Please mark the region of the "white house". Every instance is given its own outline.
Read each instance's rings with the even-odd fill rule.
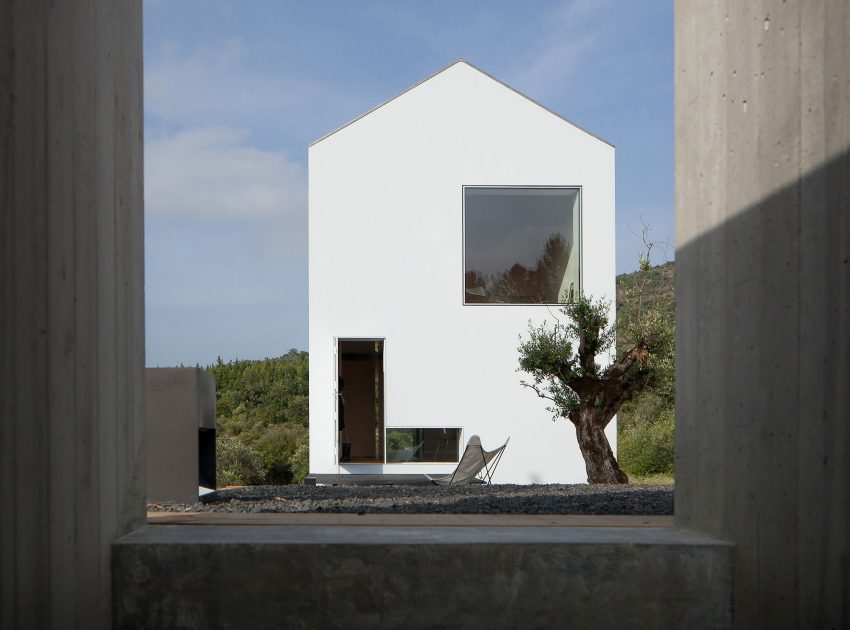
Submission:
[[[519,384],[517,345],[530,320],[537,322],[558,316],[557,296],[584,291],[595,296],[615,297],[614,211],[615,207],[614,147],[467,63],[460,60],[309,146],[309,253],[310,469],[311,473],[450,473],[470,436],[478,434],[487,449],[511,439],[494,480],[503,483],[585,482],[586,475],[572,425],[566,420],[553,422],[544,401]],[[343,379],[344,431],[339,431],[338,384]],[[343,443],[350,444],[350,461],[342,461]],[[615,449],[616,427],[611,423],[608,437]]]

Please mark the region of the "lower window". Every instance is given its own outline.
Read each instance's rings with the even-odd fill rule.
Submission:
[[[386,432],[386,463],[396,463],[457,462],[459,458],[459,450],[461,434],[461,428],[388,428]]]

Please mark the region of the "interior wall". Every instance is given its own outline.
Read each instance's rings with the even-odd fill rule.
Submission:
[[[850,291],[850,5],[844,0],[819,0],[810,2],[677,0],[675,7],[676,63],[677,363],[677,444],[676,525],[729,539],[736,544],[735,608],[737,628],[850,628]]]
[[[341,365],[341,374],[345,381],[345,386],[343,393],[345,400],[345,420],[346,430],[342,435],[342,440],[352,443],[352,457],[359,458],[374,458],[375,454],[374,372],[374,362],[367,360],[347,360],[343,358]]]
[[[345,380],[343,395],[345,399],[345,417],[346,431],[341,436],[341,442],[350,442],[352,446],[351,458],[376,458],[375,438],[376,420],[375,405],[377,396],[380,402],[380,412],[378,427],[381,442],[378,446],[377,457],[383,461],[383,341],[374,339],[343,339],[338,341],[339,346],[338,353],[340,364],[339,373]],[[378,382],[378,390],[376,395],[376,378]],[[377,342],[378,352],[374,351]]]
[[[10,0],[0,2],[0,335],[0,592],[0,628],[110,628],[110,543],[145,521],[144,418],[144,297],[142,147],[142,1],[74,0]]]

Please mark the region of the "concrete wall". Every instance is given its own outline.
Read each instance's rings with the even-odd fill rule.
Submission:
[[[730,545],[668,528],[521,526],[309,526],[148,525],[120,539],[113,547],[116,620],[120,628],[276,628],[301,629],[398,628],[408,630],[441,628],[621,630],[726,630],[732,628]]]
[[[559,313],[544,305],[463,305],[463,185],[527,186],[582,186],[582,287],[592,295],[614,297],[614,148],[562,119],[464,62],[459,62],[310,147],[309,225],[310,323],[310,470],[317,473],[339,473],[336,447],[334,338],[384,338],[385,427],[463,427],[465,438],[479,434],[486,449],[512,439],[495,477],[498,482],[584,482],[587,472],[576,442],[574,427],[567,421],[553,422],[544,401],[519,385],[517,335],[526,333],[529,319],[540,322]],[[344,468],[341,472],[449,473],[453,464],[406,463]],[[609,440],[615,441],[615,423],[609,424]]]
[[[850,42],[850,5],[845,0],[721,2],[676,1],[676,154],[678,357],[676,525],[728,538],[736,544],[736,615],[739,628],[850,628],[850,363]]]
[[[147,440],[147,497],[150,502],[171,502],[192,503],[198,500],[199,472],[199,428],[215,430],[215,380],[212,374],[197,368],[146,368],[145,373],[145,392]]]
[[[0,626],[4,628],[106,628],[110,626],[109,544],[144,520],[143,395],[144,338],[142,163],[142,22],[140,1],[74,0],[11,0],[0,3],[0,346],[0,571]]]

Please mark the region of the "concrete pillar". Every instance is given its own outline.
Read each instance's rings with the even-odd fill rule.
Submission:
[[[110,626],[110,542],[144,522],[143,393],[144,339],[142,160],[142,73],[141,2],[97,0],[5,0],[0,3],[0,359],[0,492],[0,628],[106,628]]]
[[[729,539],[736,544],[736,623],[739,628],[850,628],[850,410],[850,4],[845,0],[677,0],[675,6],[677,283],[677,460],[676,525]]]
[[[215,451],[216,385],[214,375],[199,368],[145,368],[145,383],[147,466],[147,500],[152,503],[193,503],[199,500],[199,485],[215,490]]]

